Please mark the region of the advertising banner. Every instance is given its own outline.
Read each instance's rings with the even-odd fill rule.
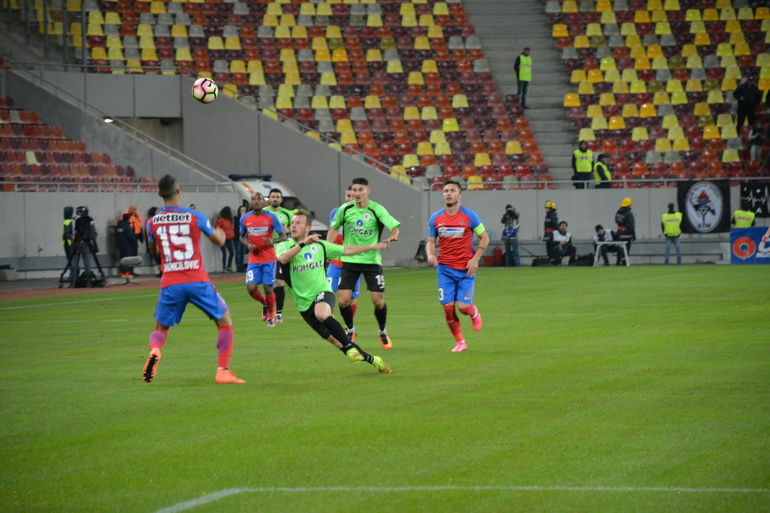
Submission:
[[[751,227],[749,228],[734,228],[730,230],[731,256],[731,264],[770,264],[770,242],[765,243],[761,240],[767,229],[764,227]]]
[[[720,233],[729,232],[731,212],[730,205],[729,182],[725,180],[714,181],[678,182],[678,197],[679,209],[683,213],[682,232],[687,233]]]

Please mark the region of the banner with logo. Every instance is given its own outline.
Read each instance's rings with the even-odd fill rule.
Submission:
[[[730,230],[731,254],[731,264],[770,264],[770,242],[765,243],[761,240],[767,229],[763,227],[751,227],[749,228],[734,228]]]
[[[730,231],[730,222],[731,212],[730,205],[729,182],[725,180],[714,181],[680,182],[678,186],[678,196],[679,210],[683,213],[682,232],[687,233],[721,233]]]
[[[745,209],[755,213],[756,217],[763,218],[770,217],[770,184],[746,183],[740,184],[740,196],[741,206],[746,205]]]

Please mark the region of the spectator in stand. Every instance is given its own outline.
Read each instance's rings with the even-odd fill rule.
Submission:
[[[224,244],[221,248],[222,254],[223,272],[233,272],[232,265],[234,256],[235,244],[235,231],[233,225],[233,221],[232,212],[229,206],[225,206],[220,212],[215,224],[215,228],[220,228],[224,231],[226,239]]]
[[[505,267],[520,266],[520,261],[518,243],[519,219],[519,213],[509,203],[502,217],[501,222],[504,226],[501,236],[504,243],[505,251]]]
[[[572,236],[567,230],[568,223],[565,221],[560,221],[557,231],[553,232],[553,245],[555,257],[554,265],[560,265],[564,256],[569,256],[569,264],[570,266],[574,265],[576,258],[576,249],[572,243]]]
[[[236,272],[245,272],[245,257],[248,252],[247,246],[244,246],[239,240],[235,242],[235,250]],[[237,217],[235,220],[234,226],[240,226],[240,221],[241,217],[247,213],[248,209],[246,205],[241,205],[238,209]]]
[[[762,94],[756,85],[753,76],[749,76],[733,93],[734,98],[738,100],[737,119],[737,126],[739,131],[747,119],[749,126],[754,126],[755,122],[755,114],[756,106],[761,102]]]
[[[761,160],[763,151],[765,130],[758,121],[750,130],[749,134],[748,143],[750,150],[750,159],[752,162]]]

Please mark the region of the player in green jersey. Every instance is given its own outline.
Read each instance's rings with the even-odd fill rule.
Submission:
[[[283,202],[282,192],[278,188],[273,188],[269,191],[268,202],[268,211],[274,214],[279,220],[280,224],[284,227],[285,233],[288,233],[288,229],[293,215],[291,211],[281,206]],[[285,299],[284,282],[280,264],[276,271],[276,277],[274,291],[276,298],[276,312],[275,323],[282,323],[282,311]],[[273,237],[277,238],[278,234],[274,232]]]
[[[299,210],[292,219],[290,228],[291,239],[280,243],[276,249],[278,262],[284,269],[284,279],[303,318],[319,335],[341,350],[351,362],[365,361],[371,364],[381,373],[390,373],[390,367],[379,357],[367,353],[349,339],[342,325],[332,316],[335,298],[327,279],[325,268],[328,259],[354,255],[373,250],[381,251],[389,246],[386,242],[369,245],[357,246],[347,245],[343,246],[320,240],[320,234],[310,235],[312,217],[307,211]]]
[[[328,232],[327,241],[334,241],[340,229],[344,229],[345,242],[354,246],[374,245],[380,241],[383,229],[387,227],[390,231],[390,236],[383,241],[388,243],[398,240],[400,222],[393,218],[383,206],[369,199],[370,189],[366,178],[355,178],[352,183],[353,200],[340,206]],[[342,268],[338,292],[341,313],[350,333],[354,331],[352,310],[350,307],[352,291],[362,273],[365,279],[375,307],[375,314],[379,327],[379,335],[383,349],[389,350],[393,345],[386,330],[387,306],[384,300],[385,284],[380,250],[375,249],[351,256],[342,256]]]

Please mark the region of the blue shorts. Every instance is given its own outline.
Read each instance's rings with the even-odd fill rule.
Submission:
[[[163,326],[171,327],[180,323],[188,303],[192,303],[214,320],[222,319],[228,311],[228,307],[211,282],[193,282],[173,285],[161,289],[159,298],[156,305],[155,320]]]
[[[438,263],[437,269],[438,277],[438,292],[439,300],[442,305],[458,301],[463,303],[472,304],[474,292],[475,276],[467,277],[467,270],[458,270]]]
[[[335,265],[330,264],[327,269],[327,281],[331,287],[333,292],[337,292],[338,291],[342,268]],[[352,293],[351,297],[355,298],[359,297],[360,288],[361,280],[361,275],[359,278]]]
[[[263,284],[269,286],[274,286],[276,273],[276,262],[269,262],[271,263],[252,264],[248,264],[246,275],[246,284],[254,284],[252,283]]]

